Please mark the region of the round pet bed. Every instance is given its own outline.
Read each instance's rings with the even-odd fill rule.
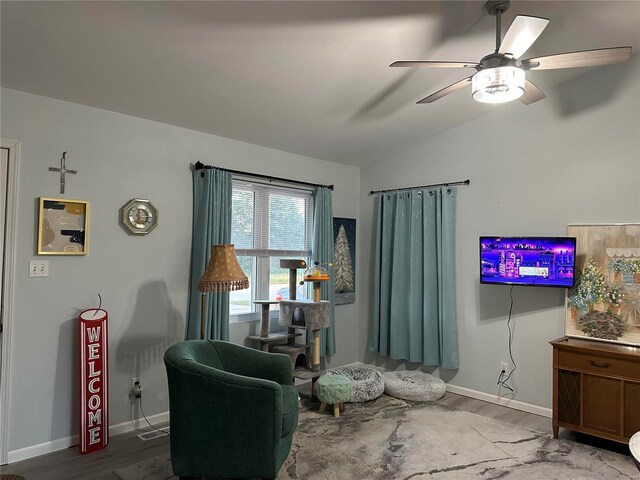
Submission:
[[[348,402],[355,403],[366,402],[380,397],[384,392],[384,379],[381,373],[373,368],[363,367],[341,367],[328,372],[330,373],[343,375],[351,379],[352,383],[351,395]]]
[[[429,374],[419,371],[398,371],[396,372],[387,372],[384,374],[385,388],[384,393],[390,396],[411,401],[420,401],[431,402],[442,398],[446,391],[446,385],[444,381]]]

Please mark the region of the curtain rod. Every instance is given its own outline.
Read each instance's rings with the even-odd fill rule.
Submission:
[[[334,185],[325,185],[289,179],[285,178],[266,175],[223,168],[206,165],[199,161],[194,165],[194,170],[208,169],[217,168],[221,170],[236,174],[250,176],[258,178],[267,179],[270,181],[282,181],[291,183],[296,184],[317,187],[325,187],[334,190]]]
[[[451,182],[417,186],[413,187],[404,187],[393,189],[370,191],[368,195],[372,195],[382,193],[402,191],[407,190],[427,188],[437,187],[444,186],[469,185],[471,180],[467,179],[468,180]]]

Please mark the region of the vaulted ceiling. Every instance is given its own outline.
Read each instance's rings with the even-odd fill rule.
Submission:
[[[471,100],[468,88],[428,105],[415,105],[419,99],[470,74],[457,69],[400,69],[387,67],[392,61],[424,59],[475,62],[495,49],[495,18],[486,14],[482,1],[372,2],[20,2],[1,2],[1,86],[118,112],[326,160],[361,165],[505,106],[479,104]],[[550,18],[548,27],[524,57],[612,46],[632,45],[634,52],[640,51],[640,1],[512,1],[510,9],[503,15],[503,33],[517,13]],[[580,68],[571,70],[528,72],[527,77],[543,90],[590,70]],[[511,108],[532,109],[544,102],[558,102],[551,94],[545,100],[527,107],[519,103]]]

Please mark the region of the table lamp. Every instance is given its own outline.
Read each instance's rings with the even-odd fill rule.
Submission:
[[[235,248],[233,244],[212,245],[212,252],[210,260],[205,270],[198,283],[198,290],[202,292],[201,299],[201,339],[204,339],[205,297],[205,292],[227,292],[245,289],[249,287],[249,282],[248,278],[239,265],[235,252]]]

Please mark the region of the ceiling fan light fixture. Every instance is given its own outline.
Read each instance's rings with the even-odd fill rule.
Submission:
[[[485,5],[487,13],[496,17],[496,51],[481,58],[479,62],[466,62],[423,60],[397,61],[392,63],[390,67],[472,68],[476,69],[476,73],[453,83],[421,99],[417,104],[429,104],[472,83],[472,98],[478,102],[489,103],[504,103],[520,98],[524,105],[529,105],[546,98],[543,92],[525,78],[525,71],[588,67],[620,63],[629,59],[632,51],[632,46],[611,47],[563,53],[523,59],[519,59],[534,43],[549,23],[549,19],[530,15],[516,15],[503,38],[501,27],[502,16],[509,8],[510,0],[488,0]]]
[[[504,66],[500,67],[483,69],[477,72],[472,78],[472,98],[478,102],[487,103],[503,103],[515,100],[524,95],[525,81],[525,73],[523,69],[511,66]]]

